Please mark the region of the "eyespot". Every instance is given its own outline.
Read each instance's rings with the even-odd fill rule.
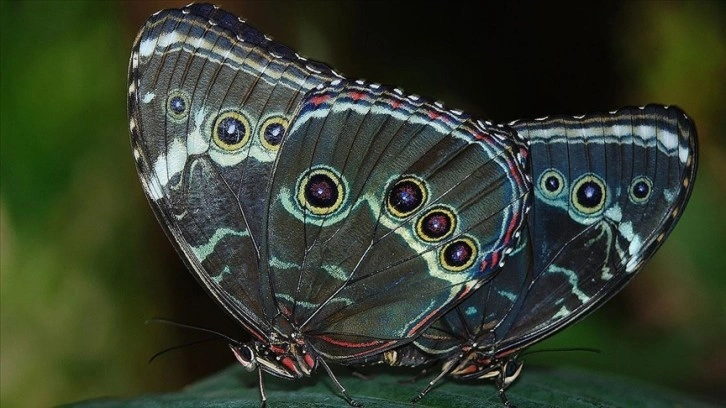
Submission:
[[[648,177],[642,176],[633,180],[630,187],[629,193],[629,197],[632,202],[636,204],[642,204],[648,201],[652,191],[652,181]]]
[[[606,187],[604,181],[599,177],[593,174],[586,174],[578,179],[573,186],[570,199],[575,209],[582,214],[590,216],[602,211],[605,205],[606,199]]]
[[[565,182],[564,177],[557,169],[549,169],[542,173],[539,179],[538,185],[541,193],[546,197],[552,199],[556,198],[561,194],[565,187]]]
[[[448,243],[440,250],[439,259],[441,266],[446,269],[453,272],[459,272],[467,269],[473,265],[477,257],[477,246],[473,239],[463,236]]]
[[[404,218],[410,215],[420,208],[426,202],[427,196],[427,190],[422,180],[409,176],[400,179],[390,188],[387,194],[387,210],[394,216],[400,218]]]
[[[174,120],[180,120],[184,119],[188,116],[190,108],[190,100],[186,94],[179,90],[174,90],[170,92],[168,97],[166,101],[166,110],[169,117]]]
[[[456,227],[456,217],[453,211],[445,207],[436,207],[429,210],[419,218],[416,227],[416,231],[419,238],[428,242],[435,242],[440,241],[452,234]]]
[[[214,142],[220,148],[226,151],[234,151],[239,149],[247,143],[250,137],[250,126],[249,121],[242,113],[235,111],[228,111],[220,114],[216,119],[212,128]]]
[[[318,167],[310,170],[300,178],[297,184],[297,194],[298,204],[303,210],[307,210],[315,215],[321,216],[331,214],[341,208],[345,198],[345,190],[343,181],[338,173],[327,167]]]
[[[284,116],[273,116],[266,119],[259,128],[259,136],[261,143],[267,150],[274,151],[278,150],[290,122]]]

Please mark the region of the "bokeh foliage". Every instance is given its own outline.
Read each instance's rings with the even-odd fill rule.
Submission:
[[[395,84],[497,122],[552,113],[576,113],[650,102],[678,104],[696,120],[700,137],[701,164],[692,200],[670,239],[628,288],[600,311],[538,347],[598,347],[602,354],[542,353],[527,358],[544,365],[583,365],[718,398],[726,398],[726,216],[721,211],[726,199],[726,6],[719,2],[628,2],[608,4],[528,5],[515,3],[472,9],[471,4],[324,2],[221,2],[224,7],[247,17],[254,25],[307,55],[328,62],[350,76]],[[195,338],[193,333],[142,324],[148,317],[163,316],[221,330],[240,338],[244,336],[206,297],[176,257],[143,198],[129,148],[126,112],[126,71],[131,42],[147,15],[161,8],[181,6],[185,2],[2,1],[0,49],[0,403],[3,407],[51,405],[104,395],[129,396],[147,392],[173,390],[232,361],[223,344],[215,343],[170,354],[151,365],[145,362],[157,350]]]

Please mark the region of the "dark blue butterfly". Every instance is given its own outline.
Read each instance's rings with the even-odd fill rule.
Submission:
[[[379,356],[385,351],[410,342],[452,306],[496,274],[517,241],[528,208],[531,185],[526,172],[527,152],[524,141],[510,128],[475,121],[463,114],[394,89],[346,80],[324,64],[306,60],[288,48],[274,42],[238,18],[211,5],[201,4],[157,13],[149,19],[137,37],[131,54],[128,100],[133,151],[143,188],[163,228],[207,292],[255,338],[251,343],[230,345],[238,361],[245,367],[258,370],[263,403],[262,371],[288,379],[308,375],[320,365],[330,374],[349,403],[355,404],[332,374],[327,362],[346,364]]]
[[[664,241],[681,215],[692,190],[697,167],[697,138],[694,123],[677,107],[649,105],[641,108],[625,108],[614,112],[573,117],[564,116],[511,122],[511,126],[530,143],[530,157],[535,199],[519,244],[499,274],[428,329],[411,344],[385,353],[384,360],[393,365],[420,365],[443,360],[442,371],[416,399],[420,399],[443,376],[465,379],[491,378],[496,381],[502,401],[509,406],[504,390],[519,374],[522,364],[516,358],[522,349],[544,339],[589,314],[618,292],[638,271]]]

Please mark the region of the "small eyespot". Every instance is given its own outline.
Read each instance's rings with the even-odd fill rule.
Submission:
[[[440,251],[439,260],[442,267],[449,271],[456,272],[464,271],[473,265],[477,257],[477,246],[473,239],[464,236],[447,243]]]
[[[632,202],[636,204],[642,204],[648,201],[652,191],[652,181],[648,177],[642,176],[633,180],[631,184],[629,193],[629,197]]]
[[[250,137],[250,126],[249,121],[242,113],[235,111],[228,111],[220,114],[216,119],[212,128],[214,142],[220,148],[226,151],[234,151],[243,147],[248,141]]]
[[[284,116],[273,116],[266,119],[259,128],[259,136],[261,143],[266,150],[274,151],[278,150],[290,122]]]
[[[166,110],[169,117],[174,120],[180,120],[184,119],[188,116],[190,108],[190,100],[186,94],[179,90],[174,90],[170,92],[168,97],[166,101]]]
[[[345,198],[345,191],[344,184],[339,174],[328,167],[318,167],[310,170],[299,179],[297,186],[297,194],[298,204],[302,209],[310,212],[315,215],[321,216],[331,214],[340,209]]]
[[[587,216],[594,215],[602,211],[605,205],[607,196],[605,183],[601,178],[593,174],[586,174],[578,179],[574,184],[571,193],[571,201],[576,210]]]
[[[539,179],[538,185],[541,192],[545,197],[553,199],[558,197],[565,189],[565,182],[564,177],[558,170],[550,169],[542,173]]]
[[[426,202],[427,196],[427,190],[423,181],[414,177],[408,176],[399,179],[389,190],[387,196],[387,207],[389,212],[394,216],[400,218],[404,218],[410,215],[420,208]]]
[[[436,207],[429,210],[419,218],[416,227],[416,231],[419,238],[428,242],[435,242],[440,241],[452,234],[456,227],[456,217],[452,210],[445,207]]]

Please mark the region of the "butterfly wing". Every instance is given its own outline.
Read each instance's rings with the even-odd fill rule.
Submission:
[[[535,271],[532,267],[533,248],[527,224],[524,224],[520,240],[514,250],[509,256],[501,271],[491,280],[483,285],[467,298],[424,331],[414,342],[398,349],[392,354],[383,357],[392,365],[417,366],[459,354],[465,349],[476,344],[493,344],[496,340],[494,330],[506,332],[506,317],[519,315],[522,304],[520,294],[525,293],[534,278]]]
[[[682,213],[692,189],[697,165],[697,141],[695,126],[679,108],[650,105],[643,108],[626,108],[610,113],[514,122],[510,125],[529,142],[535,197],[526,225],[530,237],[521,244],[531,247],[526,251],[521,247],[512,255],[502,272],[429,328],[412,345],[398,351],[394,363],[412,365],[448,357],[456,359],[463,347],[474,345],[481,358],[462,361],[452,375],[467,378],[478,378],[499,360],[551,335],[593,311],[621,289],[663,242]]]
[[[209,293],[234,317],[261,339],[270,330],[266,298],[267,280],[262,279],[258,268],[260,243],[268,238],[263,223],[267,205],[267,182],[282,139],[294,111],[306,92],[315,86],[338,76],[328,66],[303,59],[291,50],[272,41],[237,17],[208,4],[196,4],[177,10],[163,10],[149,19],[137,37],[133,49],[129,72],[129,116],[133,151],[144,190],[160,222],[176,247]]]
[[[326,357],[349,363],[414,337],[450,304],[493,275],[506,251],[510,251],[524,217],[530,186],[525,176],[526,150],[513,132],[473,121],[461,113],[444,110],[439,106],[377,86],[342,81],[311,92],[302,104],[283,144],[273,175],[267,227],[271,238],[262,252],[282,319],[307,336],[309,342]]]
[[[541,339],[585,316],[617,293],[637,272],[662,244],[682,214],[693,188],[697,166],[697,133],[693,122],[679,108],[650,105],[641,108],[627,108],[606,114],[587,115],[582,118],[554,118],[537,121],[519,121],[512,126],[532,144],[532,170],[535,177],[535,202],[530,221],[536,251],[542,251],[535,258],[534,267],[538,274],[526,292],[520,313],[505,334],[500,334],[500,349],[518,349]],[[566,176],[562,194],[558,192],[549,176],[557,176],[557,171]]]

